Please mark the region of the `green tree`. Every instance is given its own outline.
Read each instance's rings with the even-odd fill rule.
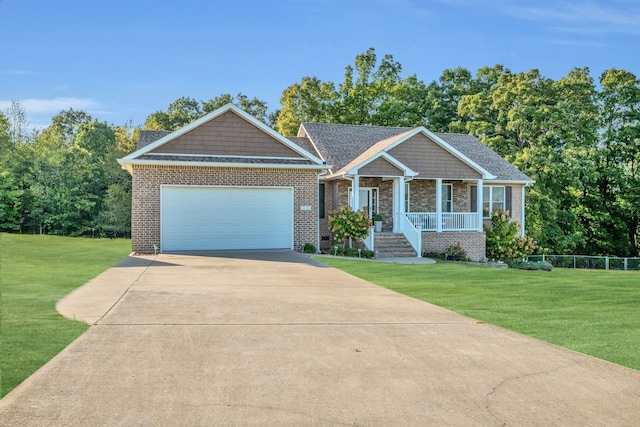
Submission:
[[[301,122],[378,125],[391,126],[418,126],[424,124],[426,86],[414,75],[401,79],[402,66],[389,55],[385,55],[379,62],[374,49],[370,48],[365,52],[356,56],[354,64],[346,67],[343,81],[338,85],[332,82],[323,82],[316,77],[304,77],[300,83],[293,84],[284,90],[280,101],[282,106],[277,116],[275,127],[278,132],[287,135],[295,135]]]
[[[238,93],[235,98],[229,94],[223,94],[213,98],[208,101],[202,101],[202,109],[205,114],[207,114],[229,103],[233,103],[235,104],[248,113],[262,122],[270,126],[274,124],[270,122],[273,119],[269,116],[267,103],[257,98],[249,98],[246,94]]]
[[[145,122],[145,129],[152,130],[157,130],[174,131],[188,124],[204,115],[199,103],[194,99],[186,97],[181,97],[169,105],[166,111],[157,111],[149,116]]]
[[[597,137],[597,111],[595,107],[595,89],[587,69],[574,69],[566,78],[556,81],[543,77],[538,70],[515,74],[498,67],[483,70],[484,81],[481,92],[471,95],[462,95],[459,105],[460,123],[464,124],[466,129],[534,179],[536,183],[529,191],[526,217],[528,232],[540,245],[541,250],[562,253],[582,251],[588,246],[585,237],[584,222],[576,215],[579,193],[584,190],[583,183],[576,179],[580,176],[593,176],[593,170],[588,162],[584,163],[575,160],[588,158]]]
[[[121,236],[125,236],[130,234],[131,226],[131,211],[132,197],[130,188],[127,188],[121,184],[116,183],[109,186],[103,203],[103,207],[96,222],[99,224],[99,228],[105,231],[115,233]]]
[[[599,172],[597,182],[601,203],[609,215],[603,218],[600,228],[608,235],[608,239],[601,242],[601,251],[636,256],[639,252],[640,208],[640,82],[634,74],[623,70],[611,69],[604,72],[600,79],[602,90],[600,95],[601,107],[600,116],[602,120],[602,140],[600,145],[597,168]]]
[[[311,122],[328,123],[333,121],[336,116],[336,106],[339,96],[333,83],[329,82],[323,82],[315,77],[304,77],[300,83],[293,84],[284,90],[280,100],[282,107],[280,110],[275,123],[275,129],[280,133],[284,135],[296,135],[300,123],[305,122]]]
[[[156,130],[173,131],[181,128],[207,114],[228,103],[234,103],[250,114],[266,124],[271,125],[272,118],[268,113],[268,108],[267,103],[256,98],[250,98],[240,92],[235,98],[229,94],[222,94],[207,101],[198,101],[192,98],[182,97],[170,104],[166,111],[157,111],[148,116],[145,122],[144,128],[148,130]]]

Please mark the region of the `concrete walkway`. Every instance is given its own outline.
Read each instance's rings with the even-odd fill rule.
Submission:
[[[92,327],[35,374],[0,401],[0,425],[15,426],[437,426],[550,426],[637,425],[640,418],[640,373],[473,320],[365,282],[293,252],[268,251],[258,252],[174,255],[129,258],[68,296],[57,307],[66,316],[90,322]]]

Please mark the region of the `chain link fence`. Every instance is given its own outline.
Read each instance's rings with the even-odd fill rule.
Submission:
[[[530,255],[527,260],[532,262],[545,261],[551,264],[555,267],[562,268],[576,268],[591,269],[614,270],[640,270],[640,258],[635,257],[631,258],[619,257],[595,256],[569,255]]]

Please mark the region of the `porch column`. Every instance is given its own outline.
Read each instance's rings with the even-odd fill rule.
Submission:
[[[404,204],[405,194],[404,177],[397,177],[393,179],[393,232],[401,232],[400,223],[401,225],[401,216],[404,215]]]
[[[437,178],[436,181],[436,232],[442,232],[442,178]]]
[[[360,204],[359,199],[359,177],[358,175],[354,175],[352,183],[352,193],[351,202],[350,200],[352,210],[355,211],[359,208]]]
[[[483,180],[478,178],[477,183],[477,204],[478,222],[478,226],[477,231],[482,232],[483,230]]]

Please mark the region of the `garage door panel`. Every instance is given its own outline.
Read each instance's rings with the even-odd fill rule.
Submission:
[[[293,220],[293,196],[291,188],[204,187],[184,187],[164,186],[162,190],[161,215],[161,243],[163,251],[180,250],[253,249],[280,248],[292,248]]]

